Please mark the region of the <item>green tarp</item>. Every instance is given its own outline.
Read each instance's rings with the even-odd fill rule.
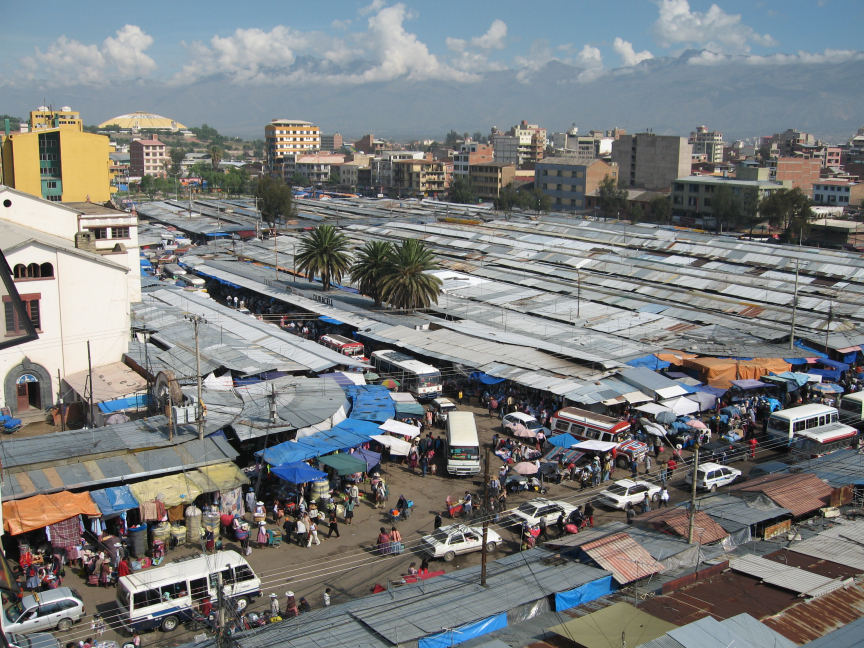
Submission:
[[[328,466],[336,470],[338,475],[342,476],[367,471],[367,466],[366,461],[362,459],[356,458],[347,453],[340,453],[325,456],[318,459],[319,464]]]

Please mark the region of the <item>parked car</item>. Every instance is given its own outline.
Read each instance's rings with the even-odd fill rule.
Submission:
[[[700,462],[712,462],[724,464],[734,462],[745,458],[749,450],[748,446],[744,443],[738,442],[731,442],[723,440],[715,440],[700,446],[699,450]]]
[[[10,632],[22,634],[55,629],[62,631],[67,631],[86,614],[83,601],[79,593],[74,589],[66,586],[40,593],[38,602],[32,594],[25,597],[5,610],[6,621],[3,625],[6,633]]]
[[[741,477],[742,471],[737,469],[710,462],[700,463],[697,470],[696,481],[696,488],[702,490],[707,490],[713,492],[719,487],[725,486],[733,483]],[[693,478],[692,468],[686,475],[685,480],[686,484],[692,484]]]
[[[7,641],[12,648],[60,648],[60,644],[52,634],[48,633],[41,633],[35,632],[29,635],[25,635],[14,633],[7,633]]]
[[[422,538],[422,550],[432,558],[442,558],[447,562],[453,561],[456,555],[482,550],[483,529],[478,527],[470,527],[464,524],[455,524],[441,527],[431,534]],[[487,529],[487,538],[486,547],[488,552],[494,552],[502,542],[501,536],[491,529]]]
[[[569,517],[570,513],[575,510],[576,506],[567,502],[550,500],[545,498],[538,498],[520,504],[517,508],[509,511],[507,517],[511,523],[518,522],[520,525],[527,522],[530,527],[539,523],[541,517],[546,516],[547,524],[552,525],[563,511],[565,517]]]
[[[443,397],[433,399],[430,403],[430,406],[434,412],[438,412],[442,426],[446,424],[448,414],[452,411],[457,411],[458,409],[456,405],[450,398]]]
[[[520,412],[513,412],[502,416],[502,427],[503,431],[513,435],[515,430],[518,425],[522,425],[526,428],[535,432],[542,430],[547,437],[549,436],[549,430],[543,426],[537,419],[530,415]]]
[[[655,502],[659,500],[660,486],[645,481],[624,479],[616,481],[599,493],[598,502],[602,505],[621,510],[626,509],[628,503],[635,506],[644,500],[646,492],[650,500]]]

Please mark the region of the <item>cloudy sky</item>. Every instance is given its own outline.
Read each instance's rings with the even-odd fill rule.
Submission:
[[[290,90],[320,86],[360,86],[401,80],[475,84],[489,71],[514,70],[523,81],[554,59],[583,69],[582,78],[587,82],[651,58],[677,56],[689,48],[705,51],[690,64],[719,65],[732,61],[768,66],[803,62],[826,65],[864,58],[860,30],[852,27],[864,24],[864,3],[859,0],[721,0],[716,4],[700,0],[547,0],[541,3],[506,0],[363,1],[329,0],[325,2],[263,1],[240,3],[217,0],[205,3],[155,0],[145,3],[99,3],[84,1],[54,4],[35,21],[30,10],[4,12],[4,37],[0,42],[0,52],[7,63],[0,72],[0,85],[33,108],[45,100],[59,106],[70,91],[86,89],[90,97],[115,96],[125,88],[148,86],[164,92],[219,78],[231,85],[238,97],[253,97],[257,86],[280,86]],[[0,98],[0,112],[24,113],[25,105],[3,106]],[[196,124],[207,119],[191,110],[184,118]],[[113,115],[93,115],[84,122],[93,123]],[[129,107],[157,112],[156,106]]]

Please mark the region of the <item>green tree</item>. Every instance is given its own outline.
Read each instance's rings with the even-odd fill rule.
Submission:
[[[444,143],[445,147],[451,149],[456,147],[457,143],[461,138],[462,136],[454,130],[452,128],[451,131],[446,135]]]
[[[633,224],[639,223],[643,220],[644,216],[644,209],[640,203],[635,203],[630,211],[630,219]]]
[[[503,212],[509,217],[515,207],[520,204],[520,197],[512,182],[500,190],[499,194],[493,201],[495,209]]]
[[[351,281],[357,284],[359,291],[363,294],[373,298],[377,307],[382,306],[381,295],[381,284],[392,263],[393,245],[388,241],[371,240],[367,242],[356,254],[355,260],[350,270]]]
[[[178,178],[182,171],[182,163],[185,156],[185,152],[182,148],[176,147],[172,147],[169,151],[169,155],[168,159],[169,163],[167,171],[168,175]]]
[[[245,169],[233,167],[226,173],[222,176],[221,187],[226,193],[236,195],[242,193],[246,186],[249,180],[249,174]]]
[[[218,146],[211,146],[208,151],[209,155],[210,155],[212,168],[216,172],[219,168],[219,164],[223,158],[223,149]]]
[[[672,208],[669,196],[656,196],[650,200],[650,211],[654,221],[658,223],[667,223],[671,221],[672,213]]]
[[[323,292],[328,292],[332,283],[340,283],[343,276],[349,269],[350,263],[348,238],[333,226],[327,225],[320,225],[313,229],[305,236],[300,239],[300,248],[296,258],[297,269],[306,274],[310,281],[320,274]]]
[[[296,209],[294,205],[291,189],[280,180],[264,175],[258,180],[255,190],[255,195],[258,199],[258,207],[265,221],[273,225],[282,217],[286,220],[296,218]]]
[[[724,184],[716,187],[710,200],[710,207],[718,225],[719,231],[723,231],[725,225],[725,230],[729,231],[733,225],[740,219],[739,205],[729,185]]]
[[[749,229],[751,238],[755,227],[762,219],[760,215],[760,203],[758,190],[754,187],[747,187],[744,191],[740,213],[740,224],[742,228]]]
[[[381,283],[381,299],[395,309],[412,310],[429,307],[430,303],[437,303],[442,284],[440,278],[427,272],[438,268],[438,264],[432,251],[428,249],[424,243],[416,239],[406,239],[402,244],[394,248],[391,257],[391,262]]]
[[[327,181],[328,184],[337,185],[341,184],[341,179],[339,174],[337,173],[339,172],[332,172],[329,177]]]
[[[308,178],[299,172],[295,172],[292,176],[290,182],[291,186],[305,186],[309,182]]]
[[[615,179],[608,175],[606,175],[599,185],[598,190],[599,203],[604,219],[611,218],[617,218],[621,212],[625,209],[628,196],[627,190],[623,187],[619,187]]]
[[[16,131],[20,130],[20,125],[23,121],[25,124],[27,120],[23,118],[14,117],[5,113],[0,116],[0,129],[5,129],[5,120],[8,119],[10,123],[10,131]]]
[[[473,204],[477,202],[477,198],[475,192],[473,184],[468,176],[457,176],[452,182],[448,192],[448,199],[450,203],[469,204]]]
[[[533,189],[519,192],[520,196],[519,204],[525,209],[533,211],[538,215],[542,212],[548,212],[551,205],[551,198],[543,192],[538,186]]]
[[[472,140],[479,143],[488,143],[488,138],[481,132],[476,130],[472,136]]]
[[[802,228],[802,223],[808,223],[812,217],[812,204],[809,198],[800,188],[789,189],[783,188],[772,192],[761,201],[759,208],[762,216],[767,218],[771,226],[780,230],[788,237],[794,220],[800,221],[797,226],[799,233]]]
[[[154,176],[148,175],[144,175],[139,182],[139,188],[141,192],[147,195],[152,199],[154,198],[158,189]]]

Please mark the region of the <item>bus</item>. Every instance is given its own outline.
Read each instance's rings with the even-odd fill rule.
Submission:
[[[864,392],[856,392],[843,395],[839,405],[840,414],[842,419],[849,424],[861,431],[864,427]]]
[[[772,413],[768,420],[767,431],[768,435],[775,440],[785,440],[791,448],[812,456],[820,456],[841,448],[849,447],[855,442],[858,432],[855,428],[840,422],[837,408],[819,404],[808,404]]]
[[[364,344],[343,336],[335,334],[326,334],[319,337],[318,343],[341,354],[354,358],[361,361],[366,361]]]
[[[551,417],[550,425],[553,435],[568,433],[580,441],[595,440],[607,442],[618,443],[616,464],[622,468],[629,468],[631,460],[642,461],[648,449],[647,444],[634,440],[629,422],[573,407],[566,407],[557,412]]]
[[[390,378],[396,380],[403,391],[409,392],[419,399],[432,399],[440,396],[442,392],[440,371],[434,367],[423,363],[409,356],[394,350],[382,350],[371,353],[371,364],[382,378]]]
[[[472,475],[480,473],[480,462],[479,443],[474,414],[470,412],[453,411],[448,414],[446,428],[447,460],[447,470],[450,475]]]
[[[221,573],[224,599],[233,601],[237,610],[244,610],[253,598],[261,597],[261,582],[243,556],[233,551],[222,551],[211,555],[197,556],[178,560],[150,570],[137,572],[119,578],[117,586],[117,603],[120,610],[119,619],[130,633],[159,628],[166,632],[172,631],[182,622],[190,619],[208,603],[215,608],[218,597],[219,577]]]

